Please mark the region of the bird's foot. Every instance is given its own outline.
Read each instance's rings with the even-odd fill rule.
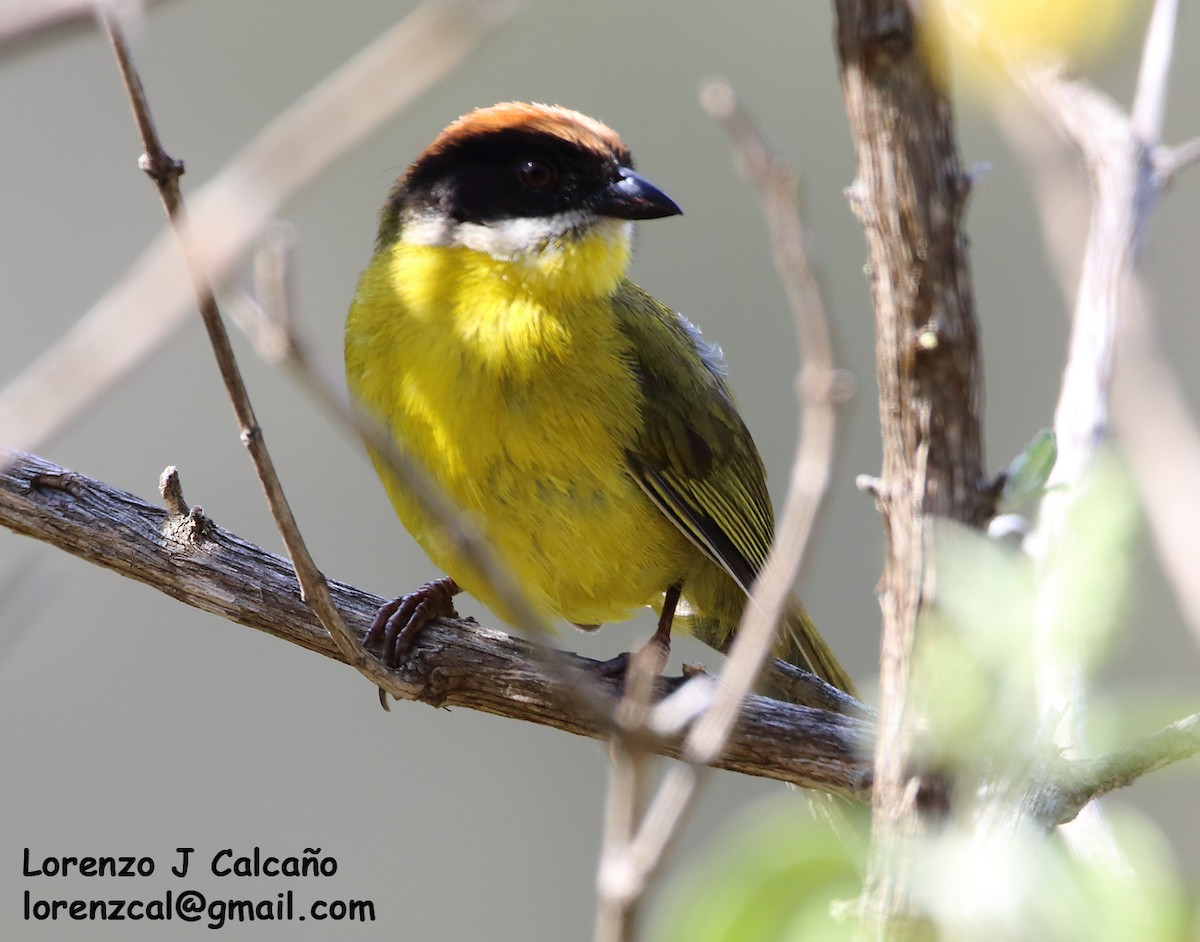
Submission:
[[[415,591],[391,600],[380,607],[364,640],[364,646],[370,651],[376,651],[383,665],[393,670],[402,663],[432,620],[439,617],[449,617],[457,615],[451,599],[461,590],[451,578],[441,578],[427,583]],[[386,691],[379,687],[380,703],[387,710]]]
[[[636,663],[636,671],[653,677],[660,677],[666,668],[670,654],[669,639],[664,643],[662,638],[656,634],[635,652],[624,652],[606,661],[600,663],[594,670],[602,679],[618,681],[622,686],[634,672]]]

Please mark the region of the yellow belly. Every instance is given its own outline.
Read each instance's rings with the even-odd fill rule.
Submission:
[[[625,469],[624,449],[634,436],[642,393],[624,358],[626,344],[603,300],[546,293],[543,282],[526,282],[514,266],[468,250],[400,245],[381,252],[365,272],[346,327],[347,374],[353,394],[388,426],[399,444],[419,457],[453,501],[474,519],[539,607],[572,622],[591,625],[624,618],[643,605],[651,604],[695,562],[695,549],[646,497]],[[399,518],[440,568],[504,618],[508,614],[405,490],[376,462]]]

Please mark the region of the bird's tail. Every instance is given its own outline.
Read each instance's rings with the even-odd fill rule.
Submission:
[[[845,693],[857,697],[855,685],[817,629],[799,599],[793,597],[780,630],[780,635],[773,652],[776,657],[809,671]]]
[[[820,634],[798,598],[792,596],[772,653],[778,658],[816,675],[829,684],[856,698],[856,689],[851,679]],[[730,579],[729,592],[709,598],[708,610],[676,617],[676,626],[692,634],[704,643],[726,653],[735,635],[747,598]],[[768,681],[768,687],[773,695],[792,699]]]

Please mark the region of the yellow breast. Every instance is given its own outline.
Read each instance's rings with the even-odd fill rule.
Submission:
[[[640,420],[641,390],[629,367],[628,341],[617,328],[608,298],[622,278],[629,250],[598,235],[528,261],[499,260],[466,248],[395,244],[380,250],[364,274],[347,322],[346,363],[351,391],[390,428],[398,443],[420,457],[454,502],[475,519],[537,602],[549,612],[583,625],[627,618],[631,610],[654,601],[683,572],[693,552],[690,545],[652,505],[625,470],[625,453]],[[468,591],[505,616],[482,583],[399,485],[376,463],[398,516],[434,561]]]

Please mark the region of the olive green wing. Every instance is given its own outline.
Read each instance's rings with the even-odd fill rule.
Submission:
[[[747,591],[763,565],[773,537],[773,514],[766,488],[765,470],[751,436],[737,410],[725,382],[719,349],[705,342],[696,328],[635,285],[624,283],[613,298],[621,330],[631,342],[632,365],[644,396],[641,427],[626,456],[630,473],[660,510]]]

